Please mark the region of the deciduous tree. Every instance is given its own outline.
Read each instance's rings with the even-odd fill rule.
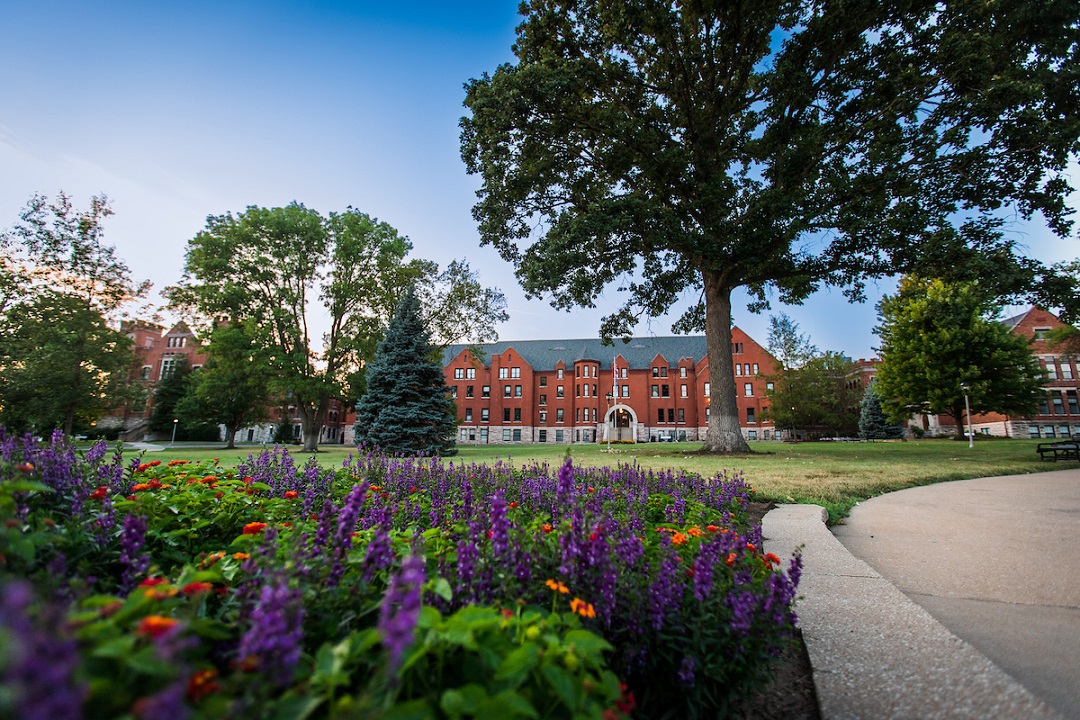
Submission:
[[[676,331],[705,330],[714,398],[705,450],[748,452],[740,430],[730,347],[732,290],[746,287],[763,307],[771,295],[796,303],[821,287],[835,284],[860,300],[865,279],[917,268],[996,280],[1002,293],[1024,289],[1046,268],[1019,258],[1002,229],[1003,206],[1028,219],[1039,213],[1059,236],[1070,233],[1067,169],[1076,156],[1080,131],[1080,5],[1073,0],[918,2],[770,2],[674,3],[657,0],[535,0],[525,3],[514,49],[517,61],[468,83],[461,139],[466,168],[483,179],[474,213],[483,239],[513,264],[529,296],[549,295],[555,307],[589,306],[612,285],[625,304],[601,325],[602,336],[628,335],[640,315],[660,316],[689,291],[702,297],[675,326]]]
[[[811,435],[854,435],[858,427],[858,412],[861,390],[857,365],[839,353],[825,352],[805,359],[798,367],[782,368],[773,378],[774,389],[767,394],[770,400],[768,415],[779,429],[805,430]]]
[[[454,435],[455,425],[453,408],[437,348],[430,343],[431,335],[424,323],[419,302],[411,288],[403,297],[370,365],[367,375],[367,392],[358,404],[356,429],[358,442],[378,447],[386,453],[396,453],[435,455],[452,453],[455,444]]]
[[[984,290],[974,284],[959,284],[906,278],[897,295],[884,297],[879,306],[880,325],[875,331],[881,338],[882,363],[877,372],[875,386],[883,407],[894,421],[905,420],[915,413],[946,415],[954,420],[958,439],[964,439],[965,404],[962,385],[967,384],[971,413],[1029,414],[1035,410],[1044,378],[1041,366],[1032,354],[1028,340],[1014,334],[996,319],[996,305]]]
[[[860,408],[859,421],[859,434],[861,438],[869,440],[888,439],[898,439],[903,437],[904,431],[901,425],[890,420],[883,409],[874,384],[869,384],[865,390]]]

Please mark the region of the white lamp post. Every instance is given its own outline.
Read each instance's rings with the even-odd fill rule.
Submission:
[[[605,431],[607,435],[607,451],[610,455],[611,449],[611,436],[613,428],[609,423],[614,423],[615,418],[610,412],[614,399],[614,395],[612,392],[608,392],[606,396],[608,411],[605,418]]]
[[[174,446],[175,441],[176,431],[178,423],[178,419],[174,417],[173,424],[172,437],[170,443],[170,447]]]
[[[962,382],[960,386],[964,394],[965,404],[965,408],[967,419],[968,430],[969,448],[974,448],[973,439],[973,435],[972,422],[968,395],[968,391],[970,387],[968,383]]]

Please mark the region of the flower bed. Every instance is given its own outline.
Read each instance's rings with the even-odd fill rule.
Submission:
[[[749,490],[739,477],[705,479],[623,465],[615,468],[478,466],[360,454],[335,473],[310,462],[299,468],[284,450],[266,452],[230,470],[212,463],[128,462],[99,443],[81,457],[58,436],[44,444],[0,435],[0,661],[0,715],[29,716],[35,712],[67,717],[592,717],[596,718],[721,716],[768,672],[768,662],[790,639],[800,559],[781,560],[760,550],[760,529],[744,523]]]

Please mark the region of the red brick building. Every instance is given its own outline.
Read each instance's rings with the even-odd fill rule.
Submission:
[[[457,408],[458,444],[602,442],[606,440],[632,442],[703,439],[707,431],[711,391],[705,338],[701,336],[636,338],[607,347],[597,339],[508,341],[482,345],[483,363],[465,345],[455,345],[444,350],[444,372]],[[774,361],[767,351],[738,328],[732,330],[732,350],[741,426],[747,440],[778,440],[772,423],[762,419],[768,403],[764,375],[772,374]]]

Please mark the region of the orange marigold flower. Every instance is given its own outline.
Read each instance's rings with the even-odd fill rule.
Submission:
[[[687,540],[687,536],[680,532],[674,532],[671,538],[672,545],[679,545],[684,544]]]
[[[746,545],[747,550],[748,550],[752,552],[756,551],[756,546],[752,543],[747,542]]]
[[[551,524],[544,523],[542,527],[543,532],[548,533],[552,532],[553,528]]]
[[[369,489],[373,492],[380,492],[382,489],[382,487],[377,485],[371,485]]]
[[[241,552],[237,552],[233,554],[233,558],[237,560],[246,560],[251,556],[247,553]]]
[[[561,582],[556,581],[553,579],[548,579],[544,584],[553,591],[558,592],[562,594],[569,594],[569,589]]]
[[[293,490],[289,490],[284,493],[283,496],[284,499],[294,499],[298,497],[297,491]]]
[[[215,483],[219,479],[213,475],[209,475],[202,478],[202,482],[205,484]]]
[[[252,522],[245,525],[241,534],[257,534],[262,533],[268,524],[264,522]]]
[[[210,592],[213,588],[212,583],[206,582],[197,582],[199,581],[186,584],[181,590],[182,593],[190,596]]]
[[[163,590],[159,590],[151,588],[144,591],[144,596],[153,601],[161,601],[175,596],[178,592],[176,588],[169,587]]]
[[[139,483],[132,487],[133,492],[136,492],[149,489],[152,487],[146,483]]]
[[[136,468],[136,472],[144,472],[150,468],[151,466],[148,464],[141,464]]]
[[[595,611],[593,605],[584,601],[576,597],[571,602],[571,611],[588,618],[595,618]]]
[[[736,559],[737,557],[735,552],[731,552],[727,558],[726,563],[729,567],[734,565]]]
[[[188,461],[181,459],[176,459],[171,461],[166,465],[169,467],[173,467],[186,464]]]
[[[152,467],[156,467],[161,465],[161,461],[159,460],[154,460],[147,464]]]
[[[687,532],[688,535],[694,537],[700,537],[704,533],[697,527],[695,526],[688,529]]]
[[[770,552],[765,554],[765,561],[772,565],[779,565],[780,561],[779,557],[773,553]]]
[[[180,622],[174,618],[156,615],[152,615],[146,617],[141,620],[136,630],[136,634],[144,637],[157,638],[174,628]]]
[[[189,680],[186,693],[188,699],[192,704],[196,704],[202,699],[208,695],[218,691],[220,686],[217,681],[218,673],[217,669],[206,669],[195,672]]]

